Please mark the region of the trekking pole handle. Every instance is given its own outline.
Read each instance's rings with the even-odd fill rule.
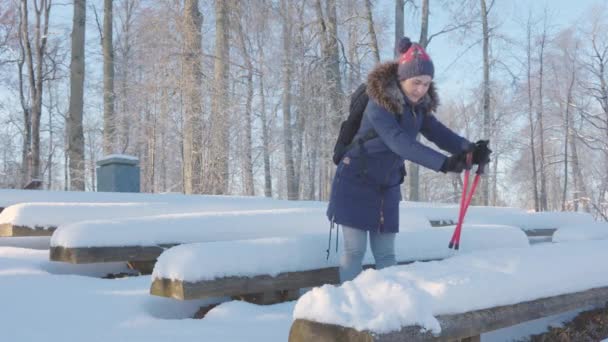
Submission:
[[[477,175],[481,175],[484,174],[484,168],[486,167],[487,163],[483,162],[485,163],[480,163],[478,166],[476,173]]]

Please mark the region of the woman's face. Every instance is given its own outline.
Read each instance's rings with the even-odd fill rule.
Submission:
[[[411,102],[415,104],[419,102],[426,94],[428,90],[432,80],[431,76],[425,75],[422,75],[409,78],[400,82],[401,89]]]

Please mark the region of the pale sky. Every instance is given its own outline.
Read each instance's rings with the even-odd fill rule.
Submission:
[[[548,8],[550,30],[554,33],[558,32],[572,24],[583,24],[586,20],[585,15],[589,13],[594,6],[607,5],[608,1],[601,0],[497,0],[491,14],[490,25],[495,25],[497,20],[501,23],[497,31],[515,40],[525,40],[525,29],[523,25],[526,21],[530,9],[534,16],[541,16],[544,8]],[[457,96],[464,91],[468,91],[475,84],[479,83],[482,76],[482,49],[481,44],[472,47],[462,56],[458,57],[474,41],[474,37],[470,37],[467,42],[458,45],[453,35],[445,34],[433,39],[428,48],[429,53],[435,64],[435,78],[444,98],[453,95]],[[385,34],[381,39],[386,44],[382,47],[384,60],[390,58],[392,53],[392,43],[394,28],[394,1],[380,0],[376,3],[382,6],[388,18],[391,18],[390,29],[390,34]],[[431,5],[431,16],[429,22],[429,35],[442,29],[449,19],[443,16],[441,9],[435,8],[442,3],[436,0],[430,0]],[[420,26],[419,12],[413,19],[406,9],[406,24],[405,33],[414,41],[419,39]],[[519,54],[523,51],[506,51],[494,45],[493,54]]]

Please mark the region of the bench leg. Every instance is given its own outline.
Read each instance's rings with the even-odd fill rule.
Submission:
[[[138,271],[141,275],[148,275],[152,274],[156,260],[152,260],[154,261],[131,261],[127,262],[127,264],[130,269]]]
[[[260,305],[267,305],[279,303],[283,302],[288,301],[296,300],[299,296],[299,289],[293,289],[289,290],[283,290],[267,292],[260,293],[246,294],[241,295],[232,297],[233,299],[246,301],[247,302]]]
[[[217,304],[211,304],[206,306],[200,307],[198,311],[195,313],[193,318],[196,319],[203,319],[208,312],[212,309],[219,305],[219,303],[215,303]]]

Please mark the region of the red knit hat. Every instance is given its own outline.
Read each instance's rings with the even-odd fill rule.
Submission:
[[[412,43],[408,37],[403,37],[399,43],[398,50],[401,55],[398,62],[398,77],[400,81],[402,81],[412,77],[423,75],[427,75],[433,78],[434,76],[434,67],[431,59],[422,46],[416,43]]]

